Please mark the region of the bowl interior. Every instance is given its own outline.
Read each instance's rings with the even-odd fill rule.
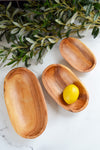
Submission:
[[[54,65],[50,67],[44,72],[43,76],[42,80],[43,78],[43,83],[46,89],[53,99],[60,105],[64,108],[71,111],[76,112],[81,110],[84,109],[85,105],[87,105],[88,95],[86,90],[82,84],[72,72],[68,69],[67,68],[62,66],[63,65],[55,65],[54,67]],[[79,92],[80,92],[78,100],[74,103],[69,105],[65,103],[65,101],[63,99],[63,94],[62,96],[64,88],[70,84],[74,84],[79,88]]]

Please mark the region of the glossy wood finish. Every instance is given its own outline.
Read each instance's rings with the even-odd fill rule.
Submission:
[[[90,51],[88,47],[79,40],[75,38],[69,37],[70,38],[66,38],[61,41],[60,46],[60,50],[61,54],[64,58],[72,67],[81,72],[86,72],[90,71],[95,67],[96,63],[96,61],[95,57],[91,51]]]
[[[5,78],[4,83],[4,95],[5,101],[9,116],[11,122],[16,132],[21,136],[25,138],[34,138],[38,136],[43,132],[46,127],[47,123],[47,109],[43,93],[39,82],[35,75],[32,72],[25,68],[17,68],[10,71]]]
[[[87,105],[88,103],[89,98],[88,93],[83,85],[70,69],[69,69],[66,67],[60,64],[53,64],[49,66],[44,70],[44,71],[42,75],[42,80],[43,84],[47,91],[50,95],[60,106],[69,111],[76,112],[82,111]],[[65,103],[63,99],[63,94],[62,96],[64,88],[70,84],[74,84],[79,88],[79,92],[80,92],[78,100],[74,103],[69,105]]]

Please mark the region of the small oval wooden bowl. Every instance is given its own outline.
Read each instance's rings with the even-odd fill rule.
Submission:
[[[72,71],[63,65],[59,64],[53,64],[49,66],[44,70],[44,71],[42,75],[42,81],[45,88],[49,94],[56,102],[57,103],[62,107],[67,110],[73,112],[78,112],[83,110],[87,106],[89,98],[88,92],[87,91],[83,85],[80,81],[75,75]],[[74,84],[79,88],[79,92],[80,92],[78,100],[74,103],[69,105],[65,103],[65,101],[63,99],[63,94],[62,96],[64,88],[70,84]]]
[[[61,41],[60,45],[59,49],[60,47],[60,52],[61,54],[64,58],[72,67],[81,72],[88,72],[92,70],[95,66],[96,65],[96,61],[95,57],[89,48],[78,39],[70,37],[68,38],[66,38]]]

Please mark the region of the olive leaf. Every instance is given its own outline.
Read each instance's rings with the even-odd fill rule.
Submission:
[[[7,7],[6,11],[8,11],[12,4],[12,2],[9,2],[8,6]]]
[[[21,28],[21,29],[18,34],[20,36],[24,35],[26,32],[25,31],[25,27]]]
[[[92,3],[88,5],[86,9],[86,16],[88,16],[90,14],[92,7]]]
[[[38,43],[36,42],[35,42],[30,46],[30,50],[33,50],[34,46]]]
[[[3,29],[7,28],[7,26],[5,25],[0,25],[0,28]]]
[[[49,38],[47,39],[52,43],[56,43],[56,40]]]
[[[93,20],[96,21],[100,15],[100,12],[97,12],[94,16]]]
[[[58,24],[63,25],[65,24],[58,19],[55,20]]]
[[[27,37],[26,39],[28,42],[33,44],[35,42],[33,40]]]
[[[95,26],[93,29],[92,34],[95,39],[99,33],[99,28]]]
[[[60,1],[59,0],[55,0],[56,3],[60,3]]]
[[[15,26],[19,27],[22,27],[20,24],[14,21],[12,22]]]
[[[78,12],[76,12],[72,17],[70,20],[70,22],[71,24],[75,22],[76,17],[78,16]]]
[[[45,38],[43,38],[41,42],[41,45],[42,47],[45,41]]]
[[[13,28],[15,29],[11,30],[11,34],[14,34],[18,32],[19,30],[19,28]]]
[[[17,14],[22,11],[18,8],[16,9],[15,10],[12,15],[12,18]]]

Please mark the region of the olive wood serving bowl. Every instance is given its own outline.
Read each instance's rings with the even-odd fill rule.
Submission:
[[[10,71],[5,78],[4,83],[4,96],[6,105],[8,112],[9,117],[12,124],[16,132],[21,136],[25,138],[35,138],[41,134],[45,130],[47,123],[47,109],[43,93],[42,89],[38,80],[34,74],[29,70],[25,68],[17,68]]]
[[[70,37],[68,38],[66,38],[61,41],[60,45],[59,49],[60,47],[60,52],[61,54],[64,58],[72,67],[81,72],[88,72],[92,70],[95,66],[96,65],[96,61],[95,57],[88,47],[78,39]]]
[[[49,94],[54,100],[55,102],[65,109],[72,112],[77,112],[81,111],[87,106],[89,98],[88,92],[87,91],[81,82],[75,75],[71,70],[63,65],[59,64],[53,64],[49,66],[48,66],[44,71],[42,75],[42,81],[45,88]],[[65,87],[69,85],[70,84],[75,84],[79,89],[79,96],[78,100],[74,103],[69,105],[69,104],[66,103],[63,99],[63,91]]]

